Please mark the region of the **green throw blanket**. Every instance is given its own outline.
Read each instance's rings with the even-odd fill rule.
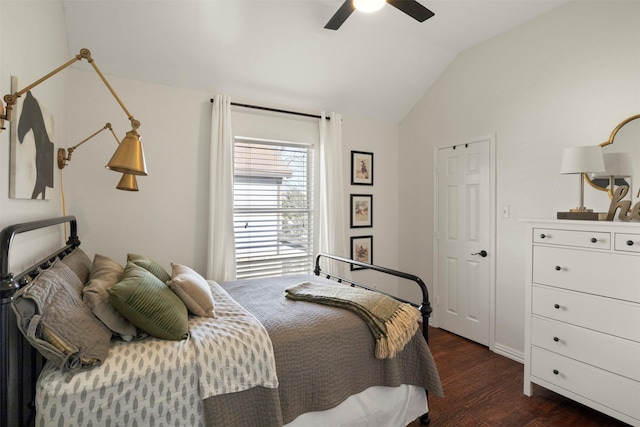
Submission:
[[[409,304],[398,301],[388,296],[360,288],[343,285],[330,285],[307,282],[303,282],[293,287],[286,289],[286,297],[291,299],[312,302],[347,309],[359,315],[367,324],[376,340],[375,357],[379,359],[393,358],[401,351],[417,330],[420,313],[417,309]]]

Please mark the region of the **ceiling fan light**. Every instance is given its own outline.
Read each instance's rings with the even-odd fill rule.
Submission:
[[[387,0],[353,0],[354,7],[358,10],[364,12],[368,13],[378,11],[383,7]]]

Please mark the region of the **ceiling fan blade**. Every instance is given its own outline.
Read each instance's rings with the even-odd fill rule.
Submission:
[[[420,22],[423,22],[428,19],[434,16],[434,12],[433,12],[414,0],[387,0],[387,4],[388,3]]]
[[[337,30],[342,25],[355,9],[354,5],[352,0],[346,0],[324,27],[326,29]]]

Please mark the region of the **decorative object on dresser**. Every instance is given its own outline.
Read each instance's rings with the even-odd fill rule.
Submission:
[[[613,194],[606,220],[613,221],[616,212],[619,208],[621,210],[617,218],[622,221],[629,221],[633,220],[640,221],[640,202],[638,202],[631,208],[631,200],[624,200],[630,188],[626,185],[622,185],[617,188]]]
[[[531,397],[534,383],[635,426],[640,426],[640,306],[640,226],[633,223],[611,223],[535,220],[527,223],[525,315],[525,351],[524,394]]]
[[[605,158],[606,179],[599,179],[601,175],[594,176],[589,174],[584,175],[586,181],[594,188],[600,191],[607,191],[612,198],[615,189],[612,185],[611,176],[615,176],[615,185],[628,185],[633,194],[632,186],[634,179],[634,175],[640,173],[640,163],[634,160],[640,156],[640,119],[640,113],[625,119],[616,126],[611,133],[607,141],[600,144]],[[607,161],[607,157],[617,157],[616,162],[622,162],[622,164],[618,163],[614,165]],[[630,177],[628,180],[620,179]],[[635,177],[640,179],[640,175]]]
[[[589,209],[584,206],[584,182],[583,175],[586,173],[605,172],[604,162],[601,148],[598,146],[577,146],[564,149],[560,174],[579,174],[580,185],[579,206],[570,210],[569,212],[557,212],[557,219],[570,219],[591,220],[604,219],[598,213],[594,213],[592,209]]]
[[[587,174],[585,179],[589,179],[593,186],[601,190],[608,192],[611,198],[616,186],[625,185],[630,187],[631,177],[633,173],[633,168],[630,155],[626,153],[617,152],[607,153],[602,152],[605,166],[605,171],[602,173]]]

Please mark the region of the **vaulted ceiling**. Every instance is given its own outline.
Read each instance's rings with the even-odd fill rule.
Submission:
[[[62,0],[68,35],[69,50],[75,55],[83,46],[89,48],[103,72],[107,74],[184,88],[207,91],[294,108],[331,111],[397,124],[460,52],[563,4],[567,0],[418,0],[436,14],[421,24],[390,5],[372,15],[355,11],[338,31],[322,28],[342,4],[344,0],[119,0]]]

